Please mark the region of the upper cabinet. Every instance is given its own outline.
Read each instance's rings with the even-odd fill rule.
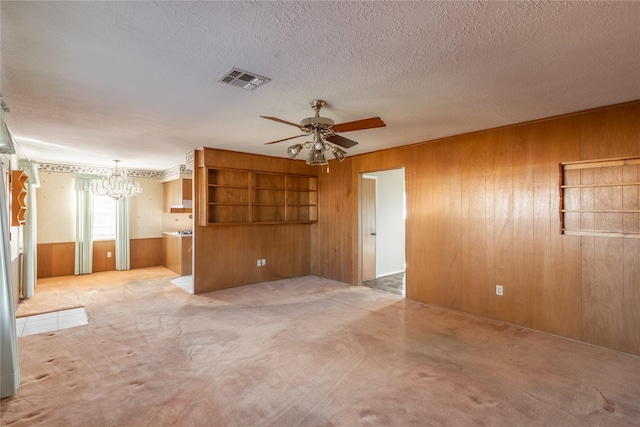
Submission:
[[[12,201],[12,215],[11,226],[19,226],[25,224],[26,202],[26,197],[27,193],[26,182],[28,178],[27,174],[21,170],[14,170],[12,173],[11,187]]]
[[[164,212],[171,213],[192,213],[192,179],[177,179],[179,180],[170,181],[163,183],[163,188]]]

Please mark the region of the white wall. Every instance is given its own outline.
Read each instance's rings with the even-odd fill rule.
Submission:
[[[141,194],[130,199],[130,213],[129,217],[130,225],[130,239],[162,237],[163,225],[162,226],[163,206],[163,188],[161,180],[152,178],[134,178],[133,181],[138,181],[143,189]]]
[[[173,232],[191,230],[193,229],[193,215],[185,213],[162,213],[162,231],[169,232]]]
[[[37,190],[38,236],[38,243],[75,242],[75,210],[76,198],[74,184],[75,174],[63,172],[39,172],[41,187]],[[161,180],[152,178],[134,178],[134,181],[139,181],[143,189],[143,193],[130,199],[130,239],[162,237],[163,223],[163,190]]]
[[[405,173],[404,169],[398,169],[371,173],[367,173],[367,176],[376,176],[376,267],[377,277],[380,277],[404,271],[405,267],[405,230],[404,207],[404,183]]]
[[[41,186],[36,191],[37,221],[37,243],[47,243],[70,242],[75,241],[75,207],[76,201],[74,183],[75,174],[70,173],[48,172],[39,172]]]

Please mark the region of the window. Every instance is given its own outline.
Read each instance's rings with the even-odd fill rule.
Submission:
[[[94,195],[93,204],[93,240],[115,240],[116,230],[116,200],[108,196],[102,196]]]

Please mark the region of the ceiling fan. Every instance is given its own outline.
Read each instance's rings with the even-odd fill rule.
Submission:
[[[303,148],[309,148],[309,155],[306,162],[311,165],[324,165],[328,163],[324,155],[325,151],[331,151],[338,161],[343,161],[346,156],[346,152],[337,146],[348,149],[359,143],[339,135],[336,133],[368,129],[387,126],[380,118],[376,117],[339,124],[335,124],[332,119],[320,116],[320,110],[327,103],[323,100],[315,99],[309,102],[316,115],[303,119],[299,125],[275,117],[263,116],[259,117],[296,127],[304,134],[265,143],[265,145],[273,144],[313,134],[313,141],[309,141],[302,144],[298,144],[288,147],[287,152],[291,158],[297,158]]]

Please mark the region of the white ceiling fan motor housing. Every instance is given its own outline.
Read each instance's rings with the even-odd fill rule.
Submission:
[[[332,119],[324,117],[312,117],[304,119],[300,122],[301,127],[317,129],[322,130],[327,130],[332,128],[335,123]]]

